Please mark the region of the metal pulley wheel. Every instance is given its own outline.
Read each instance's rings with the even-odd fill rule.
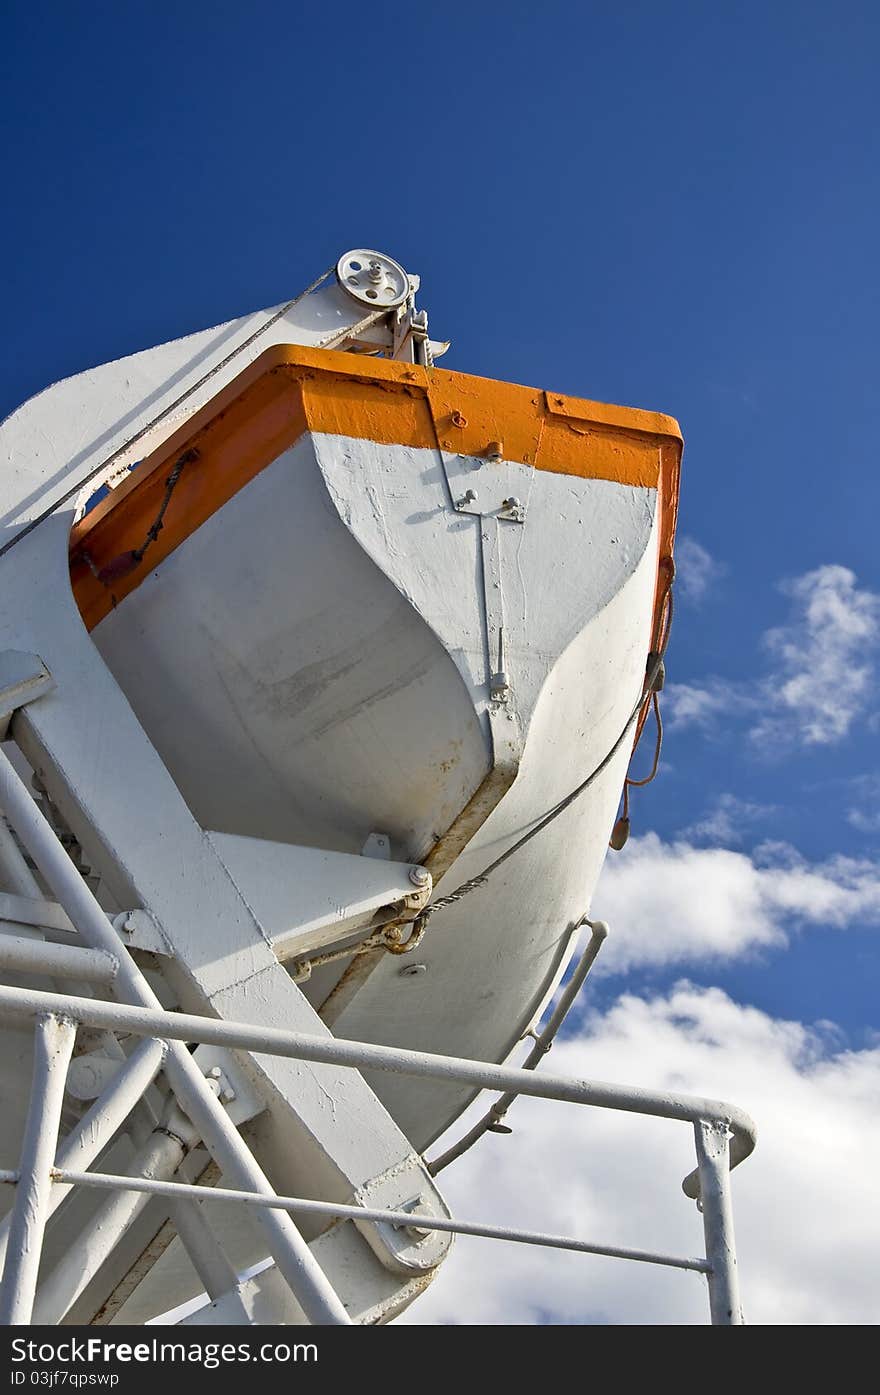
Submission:
[[[336,267],[336,273],[339,284],[356,302],[372,309],[396,309],[405,302],[410,290],[409,279],[403,267],[387,255],[368,249],[353,249],[340,257]]]

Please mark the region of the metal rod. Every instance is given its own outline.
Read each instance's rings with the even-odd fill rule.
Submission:
[[[18,895],[33,898],[40,898],[43,894],[38,883],[16,843],[4,817],[0,813],[0,877],[5,888]]]
[[[38,883],[15,841],[6,821],[0,813],[0,886],[11,891],[16,900],[23,898],[39,898],[43,895]],[[4,915],[4,919],[8,919],[11,930],[28,932],[28,921],[16,921],[15,916]],[[6,898],[0,895],[0,902]]]
[[[382,1070],[447,1082],[454,1081],[514,1093],[695,1123],[705,1119],[727,1124],[733,1133],[732,1168],[753,1151],[755,1124],[743,1110],[723,1102],[596,1081],[576,1079],[416,1051],[293,1032],[180,1013],[174,1013],[33,990],[0,986],[0,1015],[23,1018],[45,1011],[61,1012],[84,1025],[183,1042],[197,1042],[369,1070]]]
[[[238,1276],[206,1220],[199,1200],[193,1200],[186,1196],[175,1196],[170,1207],[170,1214],[181,1241],[209,1297],[213,1300],[234,1289],[239,1282]]]
[[[128,1189],[114,1191],[95,1212],[77,1235],[75,1244],[66,1250],[49,1274],[40,1282],[33,1309],[33,1322],[39,1325],[58,1324],[92,1280],[127,1230],[150,1202],[150,1194]],[[132,1161],[131,1170],[145,1179],[165,1180],[174,1173],[184,1154],[184,1143],[167,1132],[154,1131]]]
[[[223,1172],[245,1189],[266,1196],[274,1196],[274,1189],[249,1150],[223,1107],[209,1089],[197,1064],[184,1046],[175,1041],[170,1046],[165,1073],[183,1110],[192,1122],[209,1151]],[[258,1214],[266,1232],[270,1249],[278,1267],[310,1322],[316,1324],[350,1324],[350,1319],[339,1297],[288,1215],[262,1209]]]
[[[141,1041],[92,1106],[60,1144],[55,1156],[55,1168],[88,1168],[100,1154],[123,1123],[160,1070],[166,1050],[165,1044],[152,1038]],[[47,1216],[51,1216],[71,1189],[68,1185],[55,1184],[50,1193]],[[5,1255],[10,1221],[8,1215],[0,1224],[0,1264]]]
[[[79,978],[87,982],[110,984],[118,972],[119,960],[105,951],[50,943],[41,940],[0,933],[0,967],[14,972],[31,973],[70,978]]]
[[[118,996],[142,1005],[129,1011],[161,1015],[161,1002],[119,939],[92,892],[74,866],[4,752],[0,748],[0,812],[4,812],[53,893],[88,946],[120,956],[120,968],[113,987]],[[274,1190],[179,1037],[171,1037],[165,1070],[170,1086],[222,1171],[244,1188],[270,1195]],[[288,1215],[268,1210],[259,1213],[273,1257],[310,1323],[349,1325],[350,1319],[339,1297]],[[152,1029],[143,1035],[160,1035]]]
[[[608,933],[608,926],[603,922],[585,922],[591,926],[591,936],[575,969],[561,994],[543,1032],[536,1035],[534,1046],[520,1068],[526,1070],[534,1070],[552,1046],[553,1041],[571,1009]],[[519,1092],[508,1091],[500,1097],[466,1134],[436,1159],[428,1164],[428,1169],[433,1177],[470,1149],[486,1132],[503,1119]]]
[[[74,1023],[49,1015],[37,1018],[34,1040],[34,1055],[31,1094],[19,1165],[19,1177],[9,1227],[9,1242],[0,1293],[0,1325],[22,1325],[31,1322],[35,1291],[52,1186],[51,1171],[54,1160],[66,1078],[76,1033]]]
[[[729,1174],[729,1143],[728,1130],[716,1121],[701,1121],[694,1125],[706,1251],[709,1267],[708,1278],[711,1318],[715,1325],[743,1325],[744,1319],[740,1302]]]
[[[235,1202],[258,1208],[274,1208],[362,1221],[386,1222],[399,1227],[412,1227],[413,1213],[283,1196],[268,1197],[232,1189],[209,1187],[100,1173],[77,1172],[57,1168],[54,1174],[63,1183],[111,1190],[117,1188],[170,1197],[204,1201]],[[555,1234],[490,1225],[447,1217],[425,1217],[420,1214],[417,1219],[421,1228],[603,1256],[632,1260],[706,1273],[710,1267],[706,1259],[680,1257],[623,1247],[598,1244]],[[15,1173],[0,1171],[0,1184],[14,1179]]]

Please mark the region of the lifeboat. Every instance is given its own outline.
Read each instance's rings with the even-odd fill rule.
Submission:
[[[11,421],[19,460],[51,411],[57,445],[15,492],[5,522],[22,562],[37,537],[54,536],[52,565],[42,565],[33,613],[63,612],[54,649],[38,623],[8,632],[15,647],[40,654],[57,688],[21,717],[22,747],[79,847],[109,914],[118,914],[166,865],[199,908],[198,867],[185,853],[140,762],[155,759],[308,1009],[337,1037],[502,1063],[544,1010],[571,958],[609,843],[630,758],[656,682],[667,629],[681,449],[680,430],[672,417],[446,370],[414,300],[418,282],[389,257],[361,248],[297,301],[86,373],[28,404]],[[375,1072],[365,1082],[419,1156],[447,1130],[472,1099],[468,1086]],[[162,991],[168,1003],[224,1013],[219,993],[205,986],[226,952],[207,903]],[[192,1293],[191,1281],[149,1285],[149,1262],[136,1275],[150,1301],[133,1307],[119,1270],[98,1296],[114,1291],[121,1320],[136,1320]],[[77,739],[54,713],[94,661],[99,676]],[[267,1167],[284,1172],[276,1142],[266,1146]],[[150,875],[132,870],[149,844]],[[82,450],[82,421],[93,422],[93,442]],[[63,799],[86,783],[94,795]]]
[[[680,435],[671,418],[410,363],[282,344],[265,351],[74,526],[70,545],[72,592],[91,636],[201,826],[216,832],[235,876],[235,838],[361,854],[372,847],[429,869],[439,899],[474,881],[602,762],[642,693],[649,656],[658,647],[676,510]],[[502,1061],[540,1011],[563,969],[604,859],[631,749],[626,741],[583,797],[472,891],[435,914],[414,962],[380,951],[318,966],[302,987],[339,1036]],[[409,1137],[423,1150],[466,1103],[462,1094],[376,1080],[374,1086]]]

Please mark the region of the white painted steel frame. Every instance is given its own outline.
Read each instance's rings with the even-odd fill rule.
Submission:
[[[54,1159],[56,1168],[88,1168],[108,1144],[152,1083],[162,1066],[167,1049],[163,1041],[147,1038],[138,1045],[103,1091],[101,1095],[60,1144]],[[70,1190],[69,1186],[56,1184],[50,1194],[48,1217],[56,1210]],[[11,1218],[7,1216],[0,1224],[0,1266],[5,1256]]]
[[[172,1044],[178,1042],[208,1044],[359,1069],[391,1071],[416,1077],[459,1082],[482,1089],[491,1089],[697,1124],[707,1122],[728,1128],[731,1136],[730,1167],[735,1167],[754,1150],[756,1132],[754,1123],[745,1111],[721,1101],[600,1081],[582,1080],[425,1052],[319,1036],[201,1016],[23,988],[0,986],[0,1016],[27,1018],[46,1012],[61,1013],[80,1025],[144,1036],[158,1036]]]
[[[695,1134],[706,1250],[710,1266],[709,1294],[712,1323],[719,1325],[742,1325],[744,1321],[739,1295],[731,1197],[729,1184],[730,1154],[728,1130],[717,1121],[701,1120],[695,1127]]]
[[[179,1202],[233,1200],[250,1206],[263,1222],[275,1263],[310,1322],[339,1324],[351,1320],[288,1213],[296,1210],[407,1226],[411,1214],[277,1196],[186,1047],[203,1043],[360,1069],[388,1071],[519,1094],[690,1122],[695,1130],[698,1168],[684,1183],[686,1193],[701,1197],[707,1259],[694,1260],[439,1217],[423,1218],[424,1228],[580,1251],[706,1272],[713,1323],[735,1326],[743,1321],[738,1297],[729,1172],[753,1150],[756,1130],[747,1114],[721,1102],[599,1082],[544,1075],[522,1069],[165,1011],[4,752],[0,749],[0,806],[90,951],[113,963],[112,988],[135,1003],[113,1003],[63,994],[0,985],[0,1017],[36,1022],[33,1089],[19,1171],[0,1174],[0,1181],[17,1183],[0,1298],[0,1320],[18,1324],[31,1320],[44,1228],[52,1209],[53,1183],[65,1191],[75,1184],[126,1192],[131,1200],[111,1208],[121,1217],[136,1214],[138,1195],[154,1191]],[[161,1061],[174,1094],[213,1157],[241,1189],[197,1188],[159,1178],[90,1174],[62,1165],[71,1161],[90,1161],[98,1154],[68,1139],[53,1167],[63,1089],[77,1025],[130,1033],[148,1039],[122,1070],[116,1105],[134,1102],[130,1083],[153,1078]],[[100,1099],[88,1114],[107,1122],[107,1103]],[[64,1302],[50,1305],[52,1317],[63,1317]]]
[[[36,1020],[32,1087],[20,1158],[18,1183],[9,1226],[9,1238],[0,1297],[0,1325],[28,1324],[31,1320],[44,1232],[50,1209],[50,1196],[53,1184],[52,1169],[57,1143],[66,1078],[74,1044],[76,1028],[70,1020],[51,1014],[38,1014]]]
[[[413,1213],[276,1195],[268,1197],[221,1187],[208,1187],[151,1178],[102,1173],[80,1172],[55,1167],[52,1173],[54,1180],[71,1186],[82,1185],[101,1190],[118,1190],[164,1196],[177,1200],[234,1202],[257,1207],[269,1207],[337,1218],[383,1222],[404,1228],[413,1225]],[[680,1257],[625,1247],[607,1245],[549,1233],[493,1225],[446,1217],[418,1216],[419,1226],[479,1238],[494,1239],[647,1263],[710,1274],[711,1266],[707,1259]],[[16,1184],[19,1173],[0,1169],[0,1184]],[[232,1283],[226,1283],[226,1292],[238,1279],[233,1275]]]
[[[59,1324],[149,1202],[149,1197],[129,1191],[117,1190],[105,1197],[97,1210],[77,1236],[76,1244],[68,1248],[50,1271],[41,1277],[33,1307],[33,1320],[38,1326]],[[181,1139],[161,1130],[155,1130],[138,1150],[131,1162],[132,1173],[165,1180],[172,1176],[182,1161],[186,1150]]]
[[[0,807],[88,947],[119,956],[119,970],[113,986],[119,994],[146,1006],[139,1010],[160,1011],[161,1003],[129,953],[123,951],[110,921],[34,801],[5,752],[0,749]],[[170,1037],[164,1072],[181,1106],[221,1169],[246,1189],[273,1196],[274,1190],[184,1044]],[[256,1213],[267,1235],[270,1252],[310,1322],[345,1325],[351,1321],[340,1299],[288,1215],[265,1209]],[[140,1034],[156,1036],[156,1031]]]
[[[755,1128],[745,1112],[717,1101],[555,1076],[537,1076],[531,1071],[354,1042],[323,1039],[285,1031],[25,989],[0,987],[0,1017],[34,1018],[53,1010],[80,1025],[161,1037],[167,1041],[209,1043],[360,1068],[393,1070],[439,1080],[453,1079],[481,1087],[691,1122],[696,1130],[700,1194],[707,1251],[706,1261],[698,1261],[495,1227],[430,1217],[432,1228],[639,1260],[707,1273],[712,1321],[731,1326],[743,1322],[737,1294],[729,1171],[754,1148]],[[63,1169],[54,1174],[59,1182],[210,1199],[234,1200],[253,1206],[257,1213],[296,1210],[411,1224],[412,1215],[289,1198],[263,1192],[202,1189],[144,1179],[77,1173]],[[15,1180],[10,1173],[0,1174],[1,1181]]]
[[[60,945],[14,935],[0,934],[0,967],[17,973],[38,974],[85,980],[94,983],[111,984],[118,971],[119,959],[101,950],[93,950],[70,945]]]

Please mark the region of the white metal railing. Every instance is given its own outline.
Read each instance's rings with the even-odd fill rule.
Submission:
[[[352,1042],[331,1040],[183,1014],[161,1012],[57,994],[0,987],[0,1018],[35,1020],[39,1046],[34,1067],[34,1121],[29,1119],[19,1172],[0,1172],[0,1182],[23,1182],[10,1227],[9,1253],[28,1256],[24,1274],[16,1261],[4,1271],[2,1321],[21,1321],[31,1274],[39,1263],[40,1217],[48,1218],[51,1187],[65,1191],[72,1185],[207,1201],[234,1201],[252,1208],[413,1225],[409,1213],[246,1191],[78,1170],[66,1164],[78,1148],[66,1139],[53,1166],[59,1080],[63,1083],[74,1027],[83,1026],[142,1035],[152,1047],[155,1040],[199,1042],[362,1068],[398,1071],[419,1076],[691,1122],[695,1129],[698,1167],[695,1176],[701,1199],[707,1252],[705,1258],[687,1258],[457,1219],[419,1217],[419,1223],[427,1228],[614,1257],[704,1272],[708,1277],[713,1321],[725,1323],[740,1321],[729,1188],[729,1137],[734,1140],[733,1158],[742,1159],[752,1148],[754,1134],[747,1117],[717,1102],[553,1076],[538,1076],[529,1071]],[[131,1057],[116,1093],[131,1081],[129,1100],[133,1103],[144,1076],[154,1074],[160,1056]]]
[[[183,1243],[196,1243],[193,1202],[234,1201],[250,1208],[261,1224],[277,1267],[310,1323],[348,1323],[348,1314],[292,1219],[291,1211],[413,1227],[412,1213],[277,1195],[189,1050],[196,1043],[368,1070],[389,1071],[502,1092],[502,1096],[525,1095],[688,1122],[694,1129],[697,1167],[684,1182],[685,1193],[701,1201],[706,1256],[687,1258],[442,1217],[418,1215],[419,1229],[446,1231],[602,1255],[697,1271],[707,1276],[712,1322],[741,1323],[728,1172],[754,1149],[755,1127],[746,1113],[722,1102],[595,1081],[579,1080],[457,1058],[166,1011],[4,753],[0,749],[0,807],[77,932],[82,945],[59,957],[57,945],[35,941],[5,949],[6,964],[104,984],[122,1001],[112,1002],[63,993],[0,985],[0,1019],[34,1022],[35,1048],[31,1098],[18,1170],[0,1172],[0,1181],[16,1186],[12,1212],[0,1228],[0,1245],[6,1239],[6,1261],[0,1293],[0,1322],[25,1323],[32,1319],[44,1233],[49,1218],[73,1185],[106,1190],[130,1200],[108,1202],[104,1237],[122,1234],[141,1199],[157,1194],[169,1198]],[[161,1069],[184,1118],[163,1135],[161,1169],[152,1158],[148,1176],[107,1174],[88,1170]],[[144,1039],[72,1132],[58,1144],[61,1099],[78,1027],[130,1034]],[[196,1186],[170,1180],[185,1152],[184,1130],[201,1141],[235,1187]],[[40,1320],[61,1320],[80,1277],[66,1272],[35,1310]],[[212,1272],[215,1292],[235,1276],[204,1225],[199,1273]],[[25,891],[25,863],[16,890]],[[16,856],[8,844],[2,849],[7,860]]]

